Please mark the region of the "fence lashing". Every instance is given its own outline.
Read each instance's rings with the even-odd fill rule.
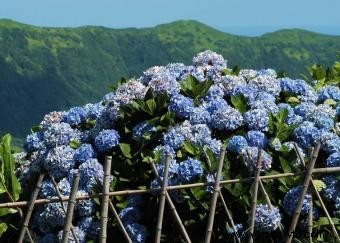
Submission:
[[[72,224],[72,220],[74,211],[75,203],[76,205],[76,201],[75,199],[77,194],[79,183],[80,176],[78,172],[73,175],[73,179],[70,196],[68,203],[67,211],[66,215],[65,224],[63,231],[62,238],[61,242],[64,243],[68,242],[69,235],[71,228]],[[77,237],[76,235],[75,240]]]
[[[169,205],[171,211],[183,235],[187,243],[191,243],[191,242],[190,238],[180,217],[170,196],[168,192],[166,190],[166,200]],[[156,167],[153,161],[150,161],[151,166],[153,171],[157,178],[159,177],[159,175]]]
[[[59,198],[62,209],[66,216],[67,212],[67,209],[66,209],[64,204],[62,200],[62,196],[59,189],[57,184],[53,176],[50,175],[51,180],[54,187],[56,191],[58,198]],[[75,242],[78,243],[79,243],[78,237],[76,235],[74,231],[72,223],[71,222],[70,229],[72,234]]]
[[[157,222],[155,239],[155,243],[159,243],[161,239],[162,224],[163,220],[164,210],[166,194],[166,188],[168,184],[168,178],[169,166],[171,158],[170,155],[167,155],[165,163],[163,181],[162,180],[161,192],[159,202],[159,206],[158,217]]]
[[[100,215],[101,219],[100,226],[101,224],[100,231],[99,242],[101,243],[105,243],[107,238],[107,233],[108,213],[108,207],[110,199],[109,196],[110,179],[111,169],[112,157],[110,156],[106,156],[105,158],[104,171],[103,183],[102,196],[101,209],[101,213]]]
[[[252,243],[253,241],[253,237],[252,237],[254,230],[255,221],[256,211],[257,202],[258,188],[259,183],[260,179],[261,166],[262,158],[262,149],[258,149],[258,155],[256,165],[256,167],[254,171],[254,188],[252,201],[252,205],[250,217],[250,229],[249,227],[250,232],[249,243]]]
[[[31,195],[31,200],[30,198],[28,209],[24,220],[22,226],[19,236],[18,241],[18,243],[22,243],[24,239],[25,233],[29,231],[28,228],[29,223],[35,204],[35,202],[38,196],[44,176],[44,175],[42,172],[39,176],[33,192]],[[33,243],[33,239],[30,238],[30,242],[32,240]],[[30,234],[29,235],[30,237]]]

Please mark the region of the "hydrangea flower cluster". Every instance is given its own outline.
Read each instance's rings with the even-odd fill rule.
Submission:
[[[258,231],[263,232],[271,232],[277,229],[279,226],[281,222],[281,216],[278,208],[274,206],[271,210],[268,205],[263,205],[261,204],[256,206],[255,223],[255,227]]]
[[[194,56],[192,65],[188,66],[181,63],[172,63],[165,66],[157,66],[147,69],[140,78],[128,80],[97,103],[74,107],[64,112],[52,112],[46,115],[33,133],[27,136],[25,146],[26,154],[18,172],[23,189],[32,176],[40,172],[46,173],[39,196],[41,198],[50,198],[57,195],[50,177],[53,176],[62,195],[69,195],[74,174],[78,172],[80,176],[78,194],[91,193],[103,179],[103,165],[105,155],[114,154],[115,161],[113,163],[115,174],[131,180],[122,184],[135,187],[138,182],[155,189],[160,187],[164,176],[164,163],[168,154],[171,158],[169,174],[169,186],[195,182],[214,182],[214,171],[208,170],[204,156],[219,156],[224,141],[227,146],[229,162],[238,170],[252,175],[257,162],[258,150],[262,151],[261,171],[280,170],[281,166],[276,160],[278,153],[284,154],[294,149],[293,143],[297,142],[298,148],[304,158],[308,147],[321,143],[321,152],[325,157],[319,161],[328,167],[339,166],[340,140],[339,136],[340,118],[340,87],[332,86],[324,87],[317,91],[303,79],[277,78],[277,73],[271,69],[254,70],[250,69],[242,69],[236,76],[227,66],[227,61],[220,55],[211,51],[205,51]],[[59,231],[65,220],[65,215],[59,204],[50,204],[38,208],[34,213],[34,230],[39,242],[57,240],[60,235]],[[95,241],[99,231],[99,223],[96,217],[97,209],[93,200],[81,200],[76,205],[76,216],[73,222],[80,242],[87,240]],[[149,235],[140,216],[143,208],[140,197],[131,197],[120,215],[133,242],[146,242]],[[269,209],[267,205],[257,205],[256,230],[268,232],[275,230],[282,219],[278,208]],[[294,125],[293,133],[286,138],[282,138],[273,132],[271,117],[281,113],[285,108],[288,112],[284,126]],[[323,192],[327,199],[339,209],[340,205],[338,180],[333,176],[323,178],[326,186]],[[151,96],[166,99],[165,107],[155,110],[165,112],[154,117],[152,111],[154,104],[149,103],[149,112],[145,116],[141,107],[126,115],[127,111],[135,109],[139,101],[145,102]],[[284,211],[289,215],[293,215],[302,187],[294,187],[286,195],[283,200]],[[177,204],[185,202],[189,196],[173,189],[170,194]],[[147,168],[148,157],[157,160],[156,166],[159,176],[153,176]],[[306,214],[310,208],[310,195],[306,194],[302,213]],[[187,81],[195,79],[195,87],[189,87]],[[301,163],[297,161],[291,161],[296,167]],[[205,188],[209,192],[213,189],[209,186]],[[196,94],[202,88],[202,94]],[[74,240],[70,234],[69,241]]]

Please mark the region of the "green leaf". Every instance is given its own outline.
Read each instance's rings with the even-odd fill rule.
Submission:
[[[241,94],[236,96],[231,96],[231,102],[236,109],[242,113],[245,113],[247,110],[247,99]]]
[[[0,238],[3,234],[4,233],[7,231],[8,227],[6,223],[2,222],[0,224]]]
[[[80,147],[81,143],[80,141],[76,140],[71,140],[69,144],[70,147],[74,149],[76,149]]]
[[[329,221],[327,217],[320,217],[316,223],[319,226],[323,226],[330,225]],[[335,225],[340,224],[340,218],[331,218],[331,219]]]
[[[31,127],[31,132],[36,133],[34,132],[39,132],[41,129],[42,128],[38,125]]]
[[[288,162],[283,158],[280,156],[279,155],[279,160],[282,168],[285,173],[290,173],[292,171],[290,166]]]
[[[17,210],[10,208],[0,208],[0,217],[3,216],[10,214],[13,214],[17,212]]]
[[[210,87],[213,83],[213,81],[212,80],[208,80],[203,82],[198,81],[196,78],[190,75],[185,80],[181,82],[181,92],[190,97],[194,99],[194,100],[198,100],[198,99],[203,97],[206,96],[207,93]]]
[[[6,134],[2,139],[1,141],[0,148],[0,157],[1,163],[3,163],[5,183],[9,193],[11,194],[15,201],[16,200],[20,197],[19,196],[21,189],[20,183],[14,173],[15,167],[15,163],[13,155],[11,153],[11,148],[12,138],[10,134]]]
[[[183,145],[183,147],[185,150],[187,152],[192,155],[194,155],[194,156],[199,154],[199,150],[196,146],[191,143],[187,141],[185,141]]]
[[[155,100],[151,99],[146,101],[146,105],[148,109],[148,112],[147,113],[151,115],[153,115],[155,112],[157,108],[157,104],[156,104]]]
[[[126,201],[119,203],[116,204],[116,207],[122,209],[126,208],[128,204],[128,203],[127,199]]]
[[[206,190],[204,190],[201,188],[191,188],[190,190],[191,192],[197,200],[200,200],[204,198],[207,194]]]
[[[132,158],[131,153],[131,146],[128,144],[124,143],[120,143],[119,146],[121,151],[126,158]]]

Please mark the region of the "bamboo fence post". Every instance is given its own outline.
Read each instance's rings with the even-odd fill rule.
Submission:
[[[208,221],[206,232],[205,243],[209,243],[211,241],[211,237],[213,229],[214,220],[215,212],[216,208],[217,198],[219,194],[220,188],[220,181],[223,165],[226,149],[223,147],[222,147],[218,164],[217,172],[215,182],[214,188],[214,192],[212,196],[211,201],[209,216]]]
[[[79,173],[75,173],[77,174],[74,174],[73,181],[71,189],[71,191],[68,203],[67,211],[64,229],[63,230],[62,241],[60,242],[64,243],[68,242],[68,238],[70,230],[71,230],[73,214],[74,209],[76,201],[77,200],[75,200],[78,188],[80,176],[79,177]]]
[[[314,149],[312,157],[309,162],[307,166],[307,170],[306,173],[302,187],[302,191],[298,202],[295,210],[291,224],[288,233],[288,237],[286,241],[286,243],[291,243],[293,238],[294,232],[299,218],[303,204],[304,199],[310,182],[312,177],[312,170],[314,167],[320,148],[320,143],[318,143],[315,149]],[[290,235],[293,234],[292,236]]]
[[[125,228],[120,218],[119,219],[119,215],[116,210],[112,202],[110,200],[109,202],[109,207],[112,212],[118,223],[118,225],[124,236],[127,242],[132,243],[132,241]]]
[[[111,192],[107,195],[112,196],[125,196],[143,194],[152,193],[161,191],[161,188],[155,188],[153,189],[144,189],[128,190]],[[167,191],[178,190],[184,189],[191,188],[203,187],[211,185],[211,183],[190,183],[192,184],[177,185],[173,186],[169,186],[165,188]],[[304,172],[298,172],[294,173],[290,172],[289,173],[285,173],[270,175],[266,175],[258,177],[262,180],[270,180],[280,178],[290,177],[300,175]],[[326,168],[314,168],[312,171],[313,174],[330,174],[340,172],[340,167],[328,167]],[[14,202],[0,203],[0,208],[8,208],[25,207],[29,205],[30,201],[17,201],[19,202]],[[224,180],[220,181],[220,185],[223,185],[239,183],[248,183],[254,181],[254,177],[246,177],[248,178],[234,179]],[[58,202],[61,200],[57,197],[50,198],[38,199],[35,201],[35,205],[45,204]],[[88,194],[78,195],[75,200],[81,200],[93,198],[98,198],[102,197],[103,193],[98,193],[94,194]],[[69,196],[62,196],[62,201],[69,201]]]
[[[168,174],[170,161],[171,159],[169,155],[167,155],[164,171],[164,177],[162,183],[160,198],[159,205],[158,217],[156,230],[155,241],[157,243],[159,243],[161,238],[161,234],[162,226],[164,211],[165,202],[166,194],[166,188],[168,184]]]
[[[112,157],[110,156],[106,156],[105,159],[104,171],[103,186],[102,198],[101,207],[101,227],[99,241],[101,243],[105,243],[107,238],[107,232],[108,212],[108,207],[110,199],[109,198],[109,188],[110,184],[109,182],[111,170]]]
[[[320,203],[323,210],[331,226],[332,231],[334,235],[335,236],[337,241],[340,242],[339,234],[338,233],[335,226],[333,221],[332,220],[328,211],[322,199],[320,194],[317,189],[313,180],[312,175],[310,180],[311,186]],[[296,147],[296,151],[300,160],[303,165],[304,163],[302,159],[302,156],[298,150],[297,149],[297,145],[295,144],[293,145]],[[311,153],[313,152],[309,150],[309,155],[313,154]]]
[[[60,201],[61,206],[66,216],[67,212],[67,211],[64,204],[62,200],[62,196],[59,189],[57,184],[53,176],[50,176],[52,182],[55,189],[57,193],[57,195]],[[79,243],[79,241],[74,231],[72,223],[71,222],[70,228],[71,232],[76,243]]]
[[[22,243],[24,239],[25,233],[28,232],[28,225],[33,211],[38,194],[40,190],[42,181],[43,181],[44,176],[45,175],[41,173],[38,178],[35,188],[31,196],[31,199],[30,199],[28,208],[26,216],[23,222],[23,224],[19,235],[18,242],[18,243]]]
[[[166,190],[166,200],[169,205],[169,206],[171,210],[172,214],[174,217],[186,241],[186,242],[191,243],[190,237],[189,236],[185,228],[179,215],[171,198],[168,192]],[[150,162],[151,166],[153,171],[157,178],[159,175],[157,169],[155,165],[151,160]]]
[[[262,149],[259,148],[258,151],[258,157],[256,165],[256,167],[254,175],[254,188],[252,201],[252,205],[250,219],[250,231],[249,236],[250,234],[249,243],[251,243],[253,242],[253,237],[255,221],[256,211],[257,199],[259,180],[260,181],[259,175],[260,177],[260,173],[262,158]]]

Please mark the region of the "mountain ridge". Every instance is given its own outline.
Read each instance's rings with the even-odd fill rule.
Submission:
[[[340,36],[331,36],[297,29],[277,31],[257,37],[247,37],[229,34],[218,30],[194,20],[185,20],[144,28],[136,28],[114,29],[106,27],[87,26],[79,27],[37,27],[6,19],[0,19],[0,103],[2,104],[0,124],[0,132],[9,131],[18,137],[22,137],[29,132],[29,128],[40,121],[45,113],[50,111],[67,109],[73,106],[95,101],[108,92],[108,86],[123,76],[130,77],[141,75],[142,71],[151,66],[158,65],[165,65],[170,62],[182,62],[190,65],[193,56],[199,52],[210,49],[223,55],[228,61],[228,67],[238,64],[245,68],[273,68],[286,71],[291,75],[296,77],[310,65],[314,63],[322,63],[328,66],[336,60],[336,52],[340,50]]]

